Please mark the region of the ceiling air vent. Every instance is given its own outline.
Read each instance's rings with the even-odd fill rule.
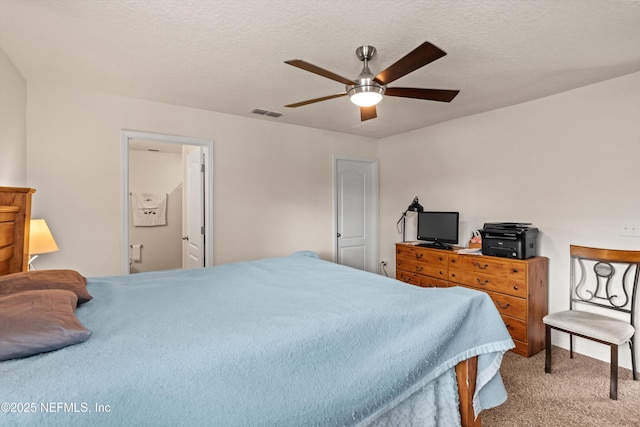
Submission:
[[[252,113],[260,115],[263,115],[271,117],[277,118],[283,115],[282,113],[276,112],[260,109],[254,109],[253,108]]]

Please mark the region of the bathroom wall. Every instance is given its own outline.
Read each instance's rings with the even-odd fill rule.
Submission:
[[[133,226],[132,210],[130,214],[129,240],[131,245],[141,245],[139,260],[131,262],[130,269],[131,273],[182,268],[182,154],[157,152],[129,150],[129,189],[131,193],[142,193],[167,194],[167,224],[158,226]],[[130,206],[134,206],[133,201]]]

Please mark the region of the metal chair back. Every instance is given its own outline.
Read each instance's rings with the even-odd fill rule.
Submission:
[[[624,313],[629,316],[630,323],[635,329],[636,311],[636,299],[640,274],[640,251],[613,250],[593,248],[571,245],[570,250],[571,259],[570,276],[570,309],[575,309],[577,304],[585,304]]]

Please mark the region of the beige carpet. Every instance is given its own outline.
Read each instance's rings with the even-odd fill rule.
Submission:
[[[502,377],[508,394],[508,400],[502,406],[482,412],[482,423],[483,427],[506,426],[595,426],[601,427],[640,426],[640,381],[633,381],[630,370],[619,369],[618,401],[609,400],[609,367],[608,363],[577,354],[570,360],[568,351],[557,347],[553,347],[552,374],[544,374],[544,351],[528,359],[509,352],[505,356],[501,370]]]

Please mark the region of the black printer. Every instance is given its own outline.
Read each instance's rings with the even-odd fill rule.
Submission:
[[[483,228],[480,232],[482,239],[482,254],[485,255],[506,257],[510,258],[525,259],[533,257],[537,255],[537,247],[536,240],[539,230],[528,223],[498,222],[500,223],[485,223]]]

